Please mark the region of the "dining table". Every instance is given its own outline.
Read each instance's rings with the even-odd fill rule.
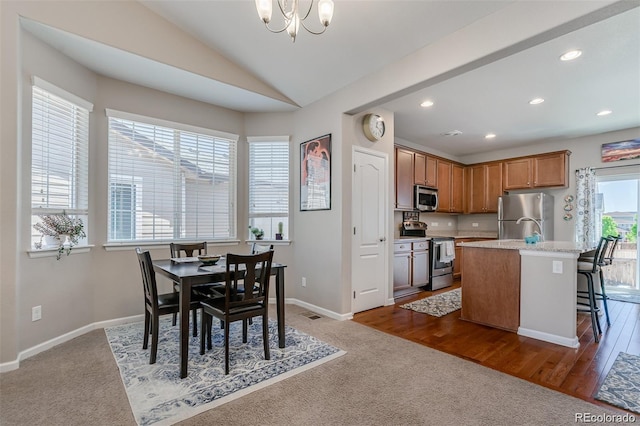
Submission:
[[[226,266],[225,259],[221,258],[215,265],[205,265],[198,260],[192,261],[179,258],[175,259],[164,259],[153,261],[154,271],[159,274],[168,278],[179,285],[180,289],[179,295],[180,339],[180,377],[185,378],[188,374],[188,351],[190,335],[189,330],[189,319],[191,290],[194,285],[221,282],[225,282]],[[286,265],[274,262],[271,266],[271,275],[275,277],[275,281],[278,341],[279,348],[285,348],[284,269]]]

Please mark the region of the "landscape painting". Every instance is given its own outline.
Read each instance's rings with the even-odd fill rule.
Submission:
[[[602,144],[601,157],[603,162],[611,162],[615,161],[636,159],[640,158],[640,138],[636,139],[606,144]]]

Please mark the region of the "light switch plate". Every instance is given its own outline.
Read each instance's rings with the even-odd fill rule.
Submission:
[[[562,274],[563,272],[563,265],[562,261],[553,261],[552,266],[552,272],[556,274]]]

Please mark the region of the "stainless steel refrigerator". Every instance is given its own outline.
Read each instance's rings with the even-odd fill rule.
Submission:
[[[554,201],[553,196],[545,193],[529,193],[525,194],[516,194],[506,195],[499,197],[498,210],[498,239],[522,239],[526,236],[531,236],[537,231],[542,234],[545,241],[553,240],[554,230],[553,224],[554,208]]]

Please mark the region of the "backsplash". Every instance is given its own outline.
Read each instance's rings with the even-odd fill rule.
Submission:
[[[420,221],[427,223],[428,228],[427,233],[446,233],[450,232],[455,233],[462,231],[485,232],[497,232],[497,214],[453,215],[439,213],[420,213]],[[394,237],[399,238],[403,215],[401,211],[394,211]]]

